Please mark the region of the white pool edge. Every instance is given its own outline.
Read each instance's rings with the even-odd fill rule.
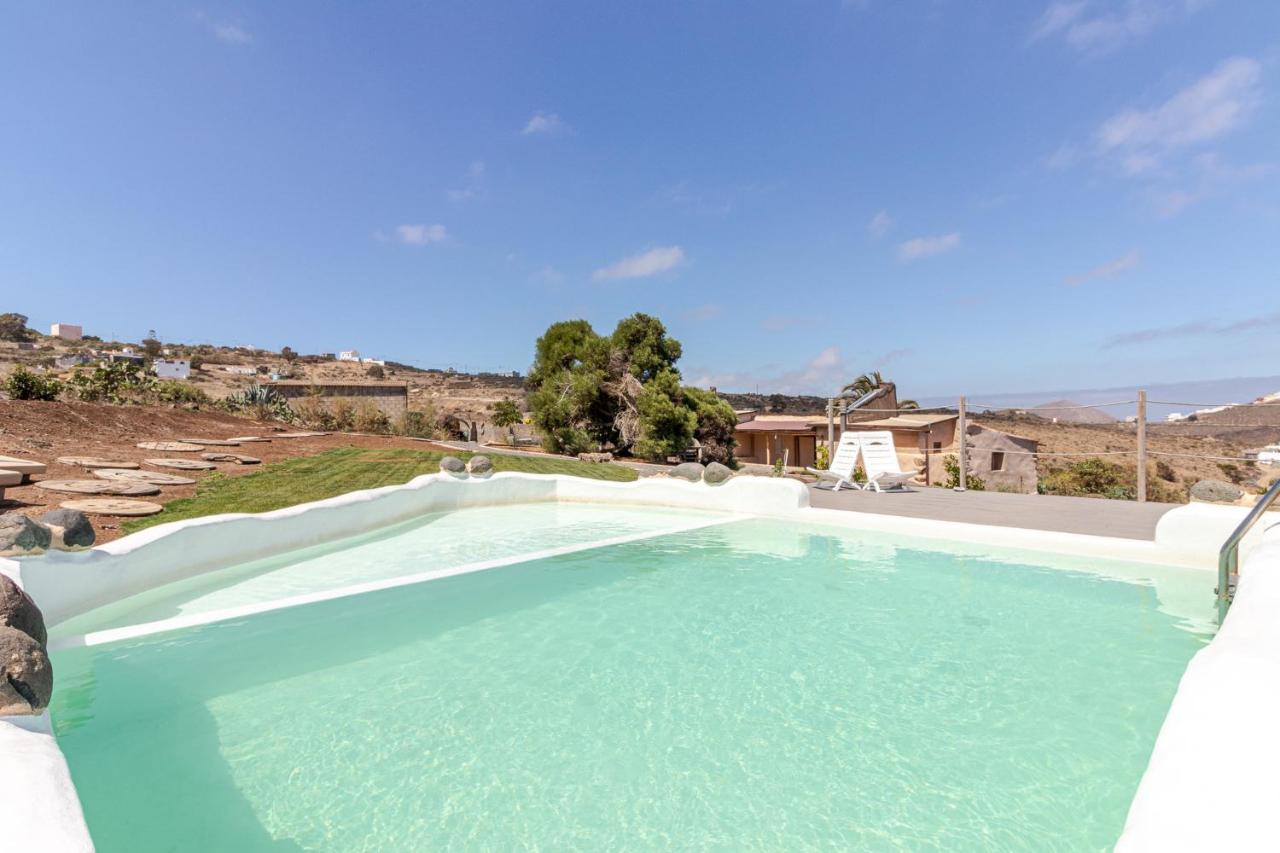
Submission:
[[[1154,542],[811,508],[807,487],[793,480],[741,476],[717,486],[660,477],[622,483],[555,475],[500,473],[486,479],[460,478],[445,474],[422,475],[406,484],[356,492],[262,514],[227,514],[163,524],[83,552],[52,552],[37,558],[0,559],[0,571],[18,581],[40,605],[51,627],[75,616],[159,586],[251,560],[351,536],[429,513],[463,508],[543,501],[562,501],[671,507],[773,517],[928,538],[1210,569],[1217,547],[1244,514],[1240,508],[1192,505],[1172,510],[1161,519]],[[34,722],[0,718],[0,762],[10,783],[0,783],[0,821],[13,829],[7,840],[37,844],[45,851],[80,851],[93,849],[67,766],[45,717]],[[1132,850],[1157,849],[1141,846],[1147,787],[1155,786],[1157,806],[1165,796],[1148,769],[1123,842]],[[1280,675],[1280,629],[1268,636],[1274,673]],[[1174,702],[1176,708],[1200,659],[1220,644],[1221,637],[1195,658]],[[1280,545],[1258,550],[1264,561],[1280,562]],[[1246,541],[1245,555],[1257,545],[1258,535]],[[1246,555],[1246,572],[1255,560]],[[1167,735],[1163,729],[1157,755]]]

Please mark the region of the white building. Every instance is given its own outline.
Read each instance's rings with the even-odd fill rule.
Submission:
[[[359,363],[361,361],[361,357],[359,351],[353,350],[343,351],[338,353],[337,360],[342,361]]]
[[[185,359],[156,359],[152,365],[158,378],[185,380],[190,377],[190,361]]]
[[[82,339],[83,332],[81,325],[76,325],[64,323],[53,323],[50,328],[50,336],[57,337],[69,341],[77,341]]]

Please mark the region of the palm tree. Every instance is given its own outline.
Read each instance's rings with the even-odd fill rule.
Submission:
[[[920,407],[918,402],[914,400],[909,399],[900,401],[899,400],[898,406],[900,410],[912,410],[919,409]]]
[[[857,396],[861,396],[868,393],[884,384],[883,377],[879,371],[873,371],[870,373],[862,374],[841,389],[841,393],[851,393]]]

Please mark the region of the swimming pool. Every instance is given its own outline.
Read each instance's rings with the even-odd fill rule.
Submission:
[[[719,847],[723,848],[1098,849],[1114,843],[1185,663],[1210,637],[1213,615],[1201,572],[959,545],[777,520],[570,505],[549,509],[506,507],[527,525],[504,544],[491,510],[463,510],[360,539],[338,542],[143,596],[92,617],[108,630],[143,623],[153,631],[56,652],[55,728],[99,849],[312,849]],[[295,592],[311,575],[330,596],[282,609],[235,610]],[[395,579],[434,573],[437,580],[394,586]],[[446,574],[459,561],[486,570]],[[456,544],[469,536],[483,556]],[[175,614],[206,624],[173,625]]]

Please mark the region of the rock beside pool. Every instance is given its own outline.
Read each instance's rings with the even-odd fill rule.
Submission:
[[[1218,480],[1206,479],[1198,482],[1191,487],[1190,494],[1192,499],[1202,501],[1224,503],[1235,503],[1244,493],[1242,489],[1231,483]]]
[[[460,458],[453,456],[445,456],[440,460],[439,467],[441,471],[456,476],[465,476],[467,471],[466,465]]]
[[[0,716],[35,715],[41,713],[48,705],[52,691],[53,681],[52,668],[42,644],[24,632],[11,627],[0,627]]]
[[[52,539],[52,533],[48,526],[17,512],[0,515],[0,556],[17,556],[42,552],[50,546]]]
[[[585,452],[577,454],[580,461],[592,463],[608,463],[613,461],[613,454],[610,452]]]
[[[0,575],[0,627],[8,627],[24,633],[43,646],[47,641],[47,633],[42,613],[31,597],[8,576]]]
[[[693,462],[686,462],[676,466],[669,472],[669,476],[674,478],[683,479],[692,482],[699,482],[702,480],[705,468],[701,463]]]
[[[53,543],[55,547],[70,548],[91,547],[95,541],[95,533],[88,517],[84,512],[68,509],[56,509],[41,515],[38,520],[49,527],[53,535]]]
[[[472,457],[469,461],[467,467],[468,472],[473,476],[482,477],[487,477],[493,473],[494,469],[492,462],[487,456],[478,455]]]
[[[712,462],[707,466],[703,475],[704,481],[712,485],[717,485],[726,481],[734,476],[734,472],[726,466],[718,462]]]

